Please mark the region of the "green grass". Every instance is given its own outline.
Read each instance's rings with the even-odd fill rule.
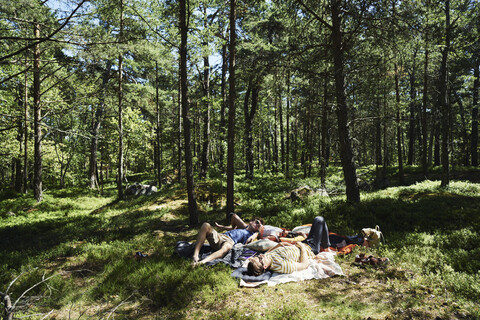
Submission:
[[[442,190],[439,181],[427,181],[376,191],[362,193],[362,202],[354,205],[345,202],[343,194],[327,197],[313,195],[295,203],[286,198],[290,190],[306,184],[315,189],[320,187],[320,178],[303,179],[300,173],[289,181],[280,175],[256,175],[253,182],[238,176],[236,182],[237,211],[245,217],[262,216],[268,224],[290,228],[309,222],[317,215],[324,215],[331,231],[347,235],[358,234],[363,227],[380,226],[386,238],[386,244],[374,249],[356,248],[353,254],[337,258],[346,276],[253,289],[240,288],[237,280],[230,277],[231,270],[223,265],[193,268],[190,261],[173,256],[173,248],[176,241],[194,239],[197,226],[188,226],[188,214],[185,189],[179,185],[164,186],[158,194],[116,201],[114,185],[104,189],[103,196],[84,188],[46,191],[43,203],[37,204],[28,196],[4,192],[0,206],[0,291],[4,292],[13,280],[9,293],[14,301],[30,288],[17,305],[16,316],[39,314],[30,318],[39,319],[52,310],[48,318],[67,319],[89,318],[144,319],[211,319],[282,319],[421,319],[438,317],[442,319],[480,319],[480,258],[479,242],[480,238],[480,184],[454,180],[448,188]],[[212,222],[224,220],[225,182],[217,178],[198,183],[200,221]],[[384,268],[360,268],[351,263],[358,252],[390,257],[392,263]],[[327,190],[342,190],[341,174],[330,168]],[[149,253],[148,259],[135,260],[135,251]],[[408,167],[408,174],[413,175],[422,171]],[[367,167],[365,177],[373,171]],[[6,215],[10,210],[15,216]]]

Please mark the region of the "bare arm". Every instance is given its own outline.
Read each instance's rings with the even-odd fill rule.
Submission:
[[[231,226],[227,226],[221,225],[216,222],[215,223],[216,227],[217,227],[222,230],[227,230],[227,231],[231,230],[236,229],[236,226],[234,227],[230,225]]]
[[[255,233],[247,239],[246,243],[249,243],[255,241],[258,237],[259,233],[257,232]]]
[[[269,252],[276,249],[280,247],[289,246],[293,245],[293,244],[286,242],[281,242],[279,243],[275,246],[269,249],[267,252]]]
[[[305,244],[301,242],[297,242],[296,246],[299,248],[300,252],[299,262],[297,262],[297,271],[299,271],[307,269],[309,265],[308,255],[306,249]]]

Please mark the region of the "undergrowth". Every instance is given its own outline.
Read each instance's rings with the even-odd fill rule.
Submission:
[[[188,226],[188,214],[185,188],[180,185],[163,186],[156,194],[115,201],[115,186],[105,186],[103,194],[83,188],[46,191],[44,201],[37,205],[29,195],[4,194],[0,203],[0,291],[9,293],[13,300],[20,298],[16,306],[16,316],[29,316],[40,319],[50,312],[48,318],[77,319],[85,315],[94,318],[107,318],[113,315],[118,319],[186,318],[249,319],[261,317],[269,319],[287,318],[318,319],[420,319],[437,317],[441,319],[480,319],[480,312],[477,302],[480,298],[480,252],[478,245],[480,238],[480,184],[454,180],[448,188],[440,188],[439,181],[426,181],[363,193],[360,204],[348,204],[341,192],[341,175],[330,169],[326,189],[334,192],[328,197],[314,194],[296,202],[289,199],[290,190],[306,185],[315,190],[321,187],[320,179],[297,176],[287,179],[281,175],[258,175],[251,181],[240,176],[236,177],[236,210],[246,219],[255,216],[263,217],[267,224],[289,228],[311,222],[317,214],[325,217],[331,231],[347,235],[357,235],[362,228],[379,225],[385,236],[386,243],[375,249],[356,248],[351,255],[336,257],[346,276],[253,289],[239,288],[238,281],[230,277],[231,270],[223,265],[193,268],[190,261],[175,256],[172,251],[177,240],[195,240],[197,226]],[[200,221],[225,222],[224,199],[226,184],[217,177],[198,183]],[[355,255],[361,252],[389,257],[391,262],[386,268],[361,268],[352,264]],[[138,251],[148,254],[147,258],[137,259],[134,254]]]

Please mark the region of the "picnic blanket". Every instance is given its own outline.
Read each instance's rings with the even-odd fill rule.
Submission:
[[[231,273],[232,277],[240,278],[240,286],[245,287],[256,287],[266,283],[267,285],[272,286],[283,283],[300,281],[314,279],[323,279],[344,274],[339,264],[335,262],[335,252],[322,252],[317,255],[315,260],[310,260],[310,266],[305,270],[299,271],[289,274],[282,274],[268,271],[260,276],[256,277],[246,275],[246,268],[248,264],[247,259],[255,254],[256,252],[245,247],[241,244],[236,244],[227,255],[222,258],[216,259],[205,264],[207,266],[216,264],[221,262],[236,269]],[[181,257],[188,258],[192,258],[195,244],[184,241],[178,241],[175,247],[175,254]],[[203,259],[212,253],[210,246],[206,244],[200,249],[200,259]]]
[[[320,252],[315,260],[310,260],[310,264],[307,269],[289,274],[272,273],[271,277],[265,280],[259,281],[252,281],[241,279],[240,282],[240,286],[245,287],[256,287],[266,283],[269,286],[274,286],[281,283],[294,282],[315,279],[323,279],[339,275],[344,275],[340,265],[336,263],[334,258],[337,253],[331,252]]]
[[[221,262],[235,268],[241,267],[247,258],[255,254],[255,251],[246,248],[241,244],[237,244],[222,258],[216,259],[206,263],[207,266],[216,264]],[[186,258],[192,258],[195,245],[195,243],[191,243],[186,241],[177,241],[175,248],[175,252],[178,256]],[[201,249],[199,256],[200,260],[202,260],[212,253],[212,249],[208,244],[204,244]]]

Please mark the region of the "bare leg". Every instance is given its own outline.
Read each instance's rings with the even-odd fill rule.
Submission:
[[[231,224],[232,225],[228,226],[221,225],[217,223],[216,224],[217,227],[223,230],[228,230],[237,229],[243,229],[247,227],[249,225],[243,221],[237,214],[232,214],[230,222]]]
[[[204,259],[198,262],[198,264],[204,264],[215,259],[224,257],[232,248],[233,247],[231,243],[226,242],[226,243],[223,244],[220,249],[214,252]]]
[[[193,261],[198,263],[199,259],[199,254],[200,250],[204,243],[206,239],[207,234],[211,233],[213,229],[211,225],[209,223],[205,222],[206,223],[203,223],[198,233],[197,237],[194,251],[193,256]]]
[[[239,229],[243,229],[247,227],[249,225],[243,221],[237,214],[233,214],[231,217],[231,224],[233,228],[233,229],[237,228]]]

